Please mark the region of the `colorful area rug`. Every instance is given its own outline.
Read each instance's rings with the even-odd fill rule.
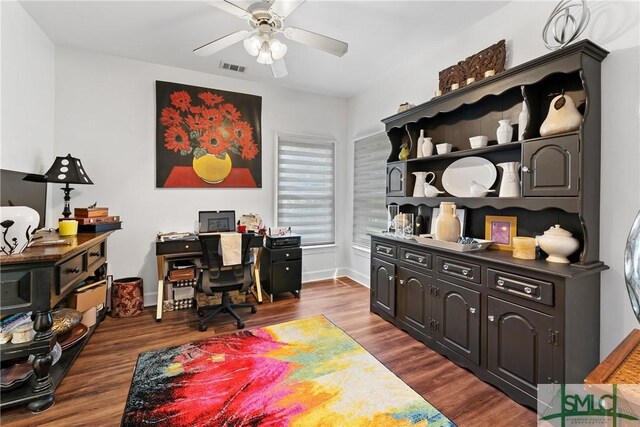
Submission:
[[[320,316],[252,330],[214,337],[176,347],[143,353],[139,357],[122,421],[122,426],[158,425],[167,426],[327,426],[455,426],[452,422],[397,377],[348,335],[325,318]]]

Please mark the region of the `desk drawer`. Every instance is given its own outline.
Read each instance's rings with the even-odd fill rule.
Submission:
[[[373,254],[380,255],[391,258],[396,258],[397,251],[397,247],[395,245],[391,244],[374,241],[373,244]]]
[[[179,240],[181,241],[176,241],[156,242],[156,255],[176,254],[183,253],[197,253],[201,252],[201,245],[199,240]]]
[[[437,257],[437,272],[453,277],[461,279],[478,284],[481,283],[481,269],[479,265],[472,264],[465,261],[456,260],[442,257]]]
[[[300,290],[301,288],[302,265],[301,260],[295,261],[275,262],[271,264],[271,286],[270,293],[275,294]]]
[[[419,266],[428,269],[432,269],[432,258],[431,254],[417,250],[401,247],[400,252],[400,259],[404,262],[410,264]]]
[[[92,270],[94,266],[100,265],[104,262],[106,253],[106,241],[105,241],[91,247],[88,251],[87,250],[89,270]]]
[[[57,269],[57,293],[62,294],[69,288],[75,285],[77,280],[84,276],[86,272],[85,255],[86,253],[83,252],[59,265]]]
[[[294,260],[301,260],[302,250],[301,248],[289,248],[287,249],[283,249],[271,250],[271,256],[272,262],[276,262]]]
[[[499,291],[525,299],[541,303],[546,305],[553,306],[553,296],[554,288],[553,283],[542,281],[528,277],[521,276],[492,269],[488,269],[488,286]]]

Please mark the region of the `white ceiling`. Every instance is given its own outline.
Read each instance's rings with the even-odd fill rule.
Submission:
[[[193,54],[193,49],[235,31],[249,28],[247,22],[201,1],[27,1],[20,2],[56,46],[65,46],[144,61],[279,85],[338,96],[349,97],[362,91],[392,73],[403,61],[429,51],[429,45],[438,43],[505,5],[505,1],[336,1],[309,0],[285,19],[285,27],[294,26],[342,40],[349,44],[349,51],[342,58],[278,37],[290,47],[285,57],[289,76],[274,80],[269,66],[258,64],[239,43],[206,58]],[[220,69],[220,61],[247,67],[245,75]],[[235,3],[245,7],[253,2],[240,0]]]

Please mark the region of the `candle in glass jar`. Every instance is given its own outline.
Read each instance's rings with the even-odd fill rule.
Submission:
[[[517,236],[513,238],[513,252],[512,256],[515,258],[531,260],[536,258],[536,244],[535,239],[530,237],[525,237]]]

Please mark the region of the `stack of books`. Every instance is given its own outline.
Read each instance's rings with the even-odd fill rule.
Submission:
[[[119,216],[110,216],[107,207],[96,207],[94,208],[74,208],[74,218],[67,218],[78,221],[78,232],[96,233],[120,229],[122,228],[122,223]]]

